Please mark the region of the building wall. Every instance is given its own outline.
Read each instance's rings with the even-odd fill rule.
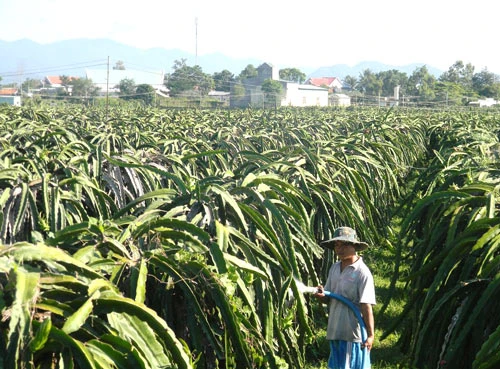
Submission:
[[[286,82],[284,86],[286,93],[284,97],[281,102],[281,106],[295,106],[299,107],[310,106],[328,106],[328,90],[320,88],[311,88],[310,86],[302,85],[295,83]]]
[[[264,104],[264,94],[261,88],[263,82],[268,79],[279,80],[279,70],[269,64],[265,63],[257,68],[258,76],[244,80],[242,83],[245,89],[245,95],[238,97],[231,94],[230,107],[262,107]],[[284,95],[281,101],[281,106],[328,106],[328,90],[310,85],[303,85],[291,82],[281,81]]]
[[[19,96],[0,96],[0,104],[5,103],[11,105],[17,106],[21,106],[21,97]]]
[[[351,104],[351,99],[349,96],[342,94],[333,94],[330,99],[331,101],[331,105],[334,106],[350,106]]]
[[[257,68],[259,78],[263,81],[267,79],[278,80],[279,80],[279,69],[267,63],[264,63]]]
[[[333,91],[337,92],[342,90],[342,84],[340,80],[339,79],[335,79],[332,83],[330,87],[332,90]]]
[[[245,79],[242,84],[245,89],[245,95],[236,97],[231,92],[230,107],[259,107],[263,106],[264,100],[264,95],[261,89],[263,82],[268,79],[279,80],[279,70],[273,66],[267,63],[262,63],[257,69],[258,75],[255,77]]]
[[[231,93],[230,100],[230,107],[259,107],[263,106],[264,100],[264,95],[261,89],[260,85],[251,84],[244,83],[243,85],[245,89],[245,94],[241,96],[236,96]]]

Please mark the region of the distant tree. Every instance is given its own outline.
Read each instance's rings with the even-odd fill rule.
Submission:
[[[258,71],[257,70],[252,64],[248,64],[240,73],[238,77],[242,81],[248,78],[256,77],[258,75]]]
[[[189,68],[186,63],[187,59],[183,58],[174,62],[173,68],[174,72],[166,75],[166,85],[170,90],[170,94],[174,96],[184,91],[188,90],[192,90],[196,84],[191,77]]]
[[[467,63],[469,64],[466,64],[462,72],[462,83],[467,89],[471,89],[472,87],[473,78],[474,74],[475,68],[471,63]]]
[[[472,79],[473,89],[481,96],[495,98],[500,98],[500,77],[489,71],[485,67],[481,72],[474,74]]]
[[[122,80],[119,83],[118,87],[120,91],[120,98],[124,99],[125,100],[130,100],[135,98],[136,88],[135,81],[132,79],[126,78]]]
[[[436,78],[431,74],[429,72],[425,65],[421,67],[416,69],[415,69],[411,76],[409,77],[406,89],[406,93],[411,96],[417,96],[422,100],[427,101],[431,100],[435,98],[435,93],[434,89],[436,81]]]
[[[377,96],[381,94],[382,92],[383,81],[378,78],[378,76],[369,69],[365,69],[360,75],[359,81],[359,85],[362,92],[367,95]]]
[[[115,67],[114,65],[113,70],[124,70],[126,69],[123,61],[119,60],[115,63]]]
[[[212,77],[214,81],[215,90],[220,91],[224,91],[228,92],[231,90],[231,86],[234,82],[235,81],[235,77],[233,73],[232,73],[226,69],[222,70],[224,71],[219,72],[215,72]]]
[[[203,73],[202,68],[197,65],[193,67],[187,66],[185,58],[180,60],[176,60],[173,67],[174,71],[172,74],[168,74],[166,78],[166,86],[170,89],[170,93],[174,96],[178,95],[184,92],[197,91],[201,94],[207,94],[214,86],[214,80],[210,75]]]
[[[435,100],[441,104],[448,105],[464,105],[468,100],[467,95],[467,91],[462,84],[453,82],[438,80],[434,85],[433,91],[435,95]]]
[[[387,96],[391,96],[394,94],[394,90],[396,86],[400,86],[401,92],[404,93],[408,81],[408,77],[406,73],[393,69],[392,70],[384,71],[378,73],[377,78],[382,81],[382,95]]]
[[[70,85],[72,78],[66,75],[62,75],[58,77],[61,79],[61,85],[64,87],[68,87]]]
[[[211,75],[204,73],[203,72],[201,67],[199,66],[195,66],[194,69],[195,75],[197,76],[198,82],[196,86],[196,90],[197,88],[201,93],[205,95],[209,92],[214,89],[214,81]]]
[[[474,67],[471,63],[465,64],[461,60],[457,60],[453,65],[449,67],[448,71],[444,72],[439,78],[440,81],[460,84],[467,89],[472,87],[472,80],[474,73]]]
[[[344,82],[349,86],[352,91],[356,91],[358,88],[358,79],[354,76],[347,75],[344,79]]]
[[[57,95],[62,96],[69,96],[70,87],[72,82],[72,78],[66,75],[60,75],[59,78],[61,81],[61,85],[62,87],[57,89]]]
[[[298,69],[296,68],[283,68],[285,69],[280,69],[279,74],[280,79],[300,83],[304,82],[306,79],[306,74],[305,74]]]
[[[136,94],[135,96],[137,100],[139,100],[143,101],[145,105],[152,105],[155,95],[155,90],[151,85],[147,84],[139,84],[136,89]]]
[[[453,101],[459,101],[466,103],[471,99],[477,97],[477,93],[473,90],[473,85],[474,67],[471,63],[465,64],[460,60],[458,60],[445,72],[439,77],[439,82],[442,82],[439,87],[446,90],[449,98],[453,94]]]
[[[72,80],[72,96],[77,98],[81,101],[88,102],[92,101],[92,98],[98,95],[100,88],[94,85],[91,79],[82,78]]]
[[[264,93],[265,101],[266,104],[271,104],[275,107],[280,100],[283,92],[282,84],[278,81],[270,79],[266,79],[262,84],[261,88]]]
[[[245,88],[241,82],[236,82],[233,86],[232,90],[232,94],[236,97],[239,97],[244,96],[246,91]]]
[[[36,89],[42,86],[42,84],[40,80],[38,79],[33,79],[27,78],[23,83],[22,81],[21,87],[22,91],[26,93],[30,92],[30,90]],[[0,79],[1,81],[1,76]]]

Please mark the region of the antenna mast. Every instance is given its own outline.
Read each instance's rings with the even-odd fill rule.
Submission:
[[[197,59],[198,57],[198,19],[196,16],[195,21],[195,65],[198,65]]]

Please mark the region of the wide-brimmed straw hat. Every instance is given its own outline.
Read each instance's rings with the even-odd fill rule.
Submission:
[[[356,251],[361,251],[365,250],[370,246],[365,242],[359,241],[355,230],[349,227],[339,227],[334,231],[333,238],[325,241],[321,242],[321,246],[326,248],[333,249],[336,242],[343,242],[348,243],[353,245]]]

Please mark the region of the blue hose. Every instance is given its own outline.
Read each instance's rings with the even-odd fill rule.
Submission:
[[[364,344],[367,339],[367,333],[365,324],[360,312],[356,305],[351,301],[343,296],[334,293],[329,291],[323,291],[324,295],[331,298],[338,300],[342,302],[350,308],[353,312],[358,320],[361,330],[361,336],[362,344]],[[364,368],[365,359],[367,348],[365,347],[362,351],[362,368]]]

